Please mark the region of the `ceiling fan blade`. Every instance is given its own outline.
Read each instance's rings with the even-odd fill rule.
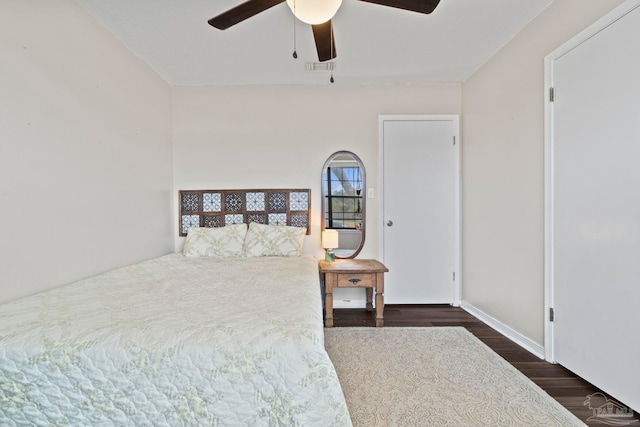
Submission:
[[[227,11],[208,20],[208,23],[217,29],[224,30],[232,26],[258,14],[268,9],[285,1],[286,0],[249,0]]]
[[[359,0],[362,1],[367,2],[390,7],[411,11],[426,14],[433,12],[441,0]]]
[[[312,27],[319,61],[327,61],[333,59],[337,56],[336,52],[335,41],[333,34],[332,21],[330,20],[322,24],[312,25]]]

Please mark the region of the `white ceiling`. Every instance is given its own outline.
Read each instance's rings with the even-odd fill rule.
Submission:
[[[97,18],[105,27],[162,76],[172,85],[328,85],[330,75],[328,71],[305,72],[305,62],[318,62],[311,27],[298,21],[296,27],[298,60],[292,58],[294,18],[285,2],[224,31],[211,27],[206,20],[244,2],[237,0],[75,0],[86,10]],[[529,22],[549,5],[552,0],[443,0],[432,14],[425,15],[353,0],[345,0],[333,20],[337,54],[334,73],[336,84],[378,84],[456,82],[464,81]]]

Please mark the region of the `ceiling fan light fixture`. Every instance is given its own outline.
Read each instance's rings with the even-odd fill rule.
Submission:
[[[310,25],[316,25],[324,23],[332,19],[342,4],[342,0],[286,0],[289,7],[294,14],[296,18]]]

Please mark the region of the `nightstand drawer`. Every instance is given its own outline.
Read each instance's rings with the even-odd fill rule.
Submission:
[[[337,274],[337,287],[373,287],[375,278],[373,273],[350,273],[344,274]]]

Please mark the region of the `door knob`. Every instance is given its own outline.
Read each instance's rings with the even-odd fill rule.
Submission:
[[[387,222],[387,226],[391,227],[392,225],[393,227],[393,221],[389,220]]]

